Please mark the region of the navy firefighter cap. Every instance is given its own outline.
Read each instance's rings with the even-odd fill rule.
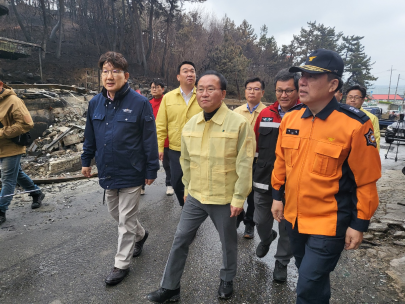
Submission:
[[[331,73],[335,74],[341,78],[343,74],[344,65],[343,61],[340,55],[336,52],[330,50],[324,49],[317,49],[310,54],[305,63],[305,65],[293,67],[289,68],[289,72],[298,72],[317,73],[315,74],[322,73]]]

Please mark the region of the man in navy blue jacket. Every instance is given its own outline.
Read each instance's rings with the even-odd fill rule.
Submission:
[[[105,195],[109,212],[118,223],[118,245],[114,268],[105,280],[107,285],[115,285],[121,282],[128,273],[131,256],[137,257],[141,254],[144,243],[148,236],[148,232],[142,227],[137,218],[139,201],[141,188],[144,183],[150,186],[156,178],[159,165],[156,129],[152,108],[148,99],[132,90],[127,82],[129,75],[127,71],[128,63],[121,53],[107,52],[101,56],[98,64],[101,70],[103,86],[102,92],[96,96],[90,101],[88,109],[82,158],[82,174],[87,177],[91,176],[90,162],[95,156],[98,172],[100,186],[105,189]]]

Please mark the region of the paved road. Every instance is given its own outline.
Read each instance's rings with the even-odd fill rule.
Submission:
[[[117,237],[116,224],[109,216],[102,202],[102,191],[95,180],[65,183],[47,187],[45,205],[36,211],[31,211],[29,198],[25,196],[16,197],[8,214],[8,221],[0,228],[0,303],[149,303],[144,296],[158,287],[181,211],[175,198],[165,196],[163,173],[159,172],[158,180],[146,189],[146,195],[141,198],[140,219],[145,228],[151,232],[141,256],[132,261],[130,274],[122,283],[114,287],[105,287],[104,279],[113,266]],[[271,246],[271,252],[263,259],[259,259],[253,254],[260,239],[248,240],[242,238],[244,227],[242,223],[239,229],[239,247],[238,274],[234,282],[235,292],[234,297],[226,303],[295,303],[295,292],[297,272],[292,262],[288,268],[288,281],[285,285],[272,282],[275,246]],[[381,269],[372,267],[359,253],[345,253],[332,277],[333,298],[332,303],[405,303],[392,288],[390,280]],[[221,250],[219,238],[211,221],[207,220],[201,227],[191,248],[182,282],[181,303],[193,304],[200,303],[225,303],[216,297],[219,280],[219,270],[221,263]]]

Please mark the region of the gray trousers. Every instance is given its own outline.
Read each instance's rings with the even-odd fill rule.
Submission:
[[[202,204],[189,194],[184,205],[172,246],[164,272],[161,283],[161,287],[172,290],[176,289],[180,287],[180,282],[184,269],[190,245],[193,241],[197,231],[200,226],[205,220],[209,216],[214,224],[218,232],[222,246],[223,264],[220,270],[220,278],[225,281],[232,281],[236,275],[237,269],[237,242],[236,217],[230,217],[230,204],[224,205],[214,205]]]
[[[271,232],[273,227],[274,219],[271,210],[273,199],[271,193],[260,193],[256,191],[254,193],[254,201],[255,205],[254,220],[258,234],[263,244],[268,245],[271,241]],[[286,220],[282,220],[279,224],[279,237],[275,259],[284,265],[287,265],[292,257],[292,252],[288,233],[286,229]]]

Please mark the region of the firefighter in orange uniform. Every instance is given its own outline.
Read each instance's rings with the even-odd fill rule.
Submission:
[[[330,272],[334,270],[343,249],[349,250],[358,248],[362,241],[363,233],[367,231],[370,219],[379,205],[376,181],[381,177],[381,164],[371,121],[365,113],[353,107],[338,103],[333,94],[342,86],[343,60],[337,53],[329,50],[319,49],[310,54],[303,66],[289,68],[291,72],[302,72],[299,84],[299,97],[302,104],[284,116],[280,126],[276,150],[276,159],[272,175],[273,215],[276,220],[286,219],[292,249],[299,272],[297,288],[297,304],[329,303],[330,295]],[[285,207],[281,201],[284,194],[285,185]]]

